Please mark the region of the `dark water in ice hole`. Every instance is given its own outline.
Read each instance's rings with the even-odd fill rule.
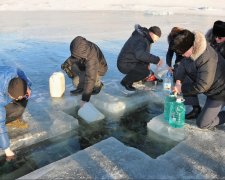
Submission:
[[[136,148],[147,154],[152,158],[156,158],[161,155],[168,151],[178,143],[161,137],[152,132],[147,130],[147,124],[150,119],[158,114],[162,113],[162,109],[156,109],[152,110],[150,107],[146,107],[131,114],[124,116],[119,119],[113,119],[108,117],[104,120],[90,125],[86,124],[74,114],[66,112],[75,117],[79,120],[79,127],[72,131],[54,138],[49,139],[34,145],[16,151],[17,156],[16,160],[10,162],[6,162],[4,157],[0,157],[0,179],[13,179],[18,178],[35,170],[56,161],[66,157],[81,150],[90,146],[100,141],[109,137],[114,137],[126,145]]]

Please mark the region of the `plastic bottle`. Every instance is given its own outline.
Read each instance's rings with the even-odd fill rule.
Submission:
[[[173,102],[177,101],[176,100],[176,96],[174,95],[167,95],[166,97],[165,95],[164,104],[164,118],[168,123],[169,121],[170,113],[171,111],[170,112],[171,106],[173,106]]]
[[[173,77],[172,73],[171,73],[168,71],[165,76],[163,82],[163,88],[165,95],[169,95],[171,93],[172,89],[173,81]]]
[[[170,126],[174,128],[180,128],[184,126],[185,120],[185,107],[183,101],[184,103],[184,99],[182,98],[177,98],[176,102],[173,102],[173,107],[172,105],[170,109],[169,122]]]
[[[50,93],[51,97],[60,97],[64,94],[65,90],[65,77],[63,73],[61,72],[55,72],[50,76],[49,81],[49,85]]]

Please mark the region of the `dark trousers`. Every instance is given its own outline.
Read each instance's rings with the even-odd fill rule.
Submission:
[[[185,100],[184,104],[186,105],[199,106],[199,102],[198,97],[197,95],[189,96],[184,96],[186,95],[183,96]],[[188,83],[189,84],[193,83],[193,82],[187,75],[184,80],[183,84]]]
[[[129,71],[123,79],[122,81],[126,84],[128,85],[132,85],[134,82],[138,82],[138,81],[142,80],[148,76],[150,72],[148,68],[148,64],[136,64],[136,65],[133,69]]]
[[[211,128],[217,125],[219,125],[225,123],[225,111],[221,111],[221,110],[225,105],[225,101],[217,100],[213,100],[207,97],[206,102],[200,114],[197,119],[197,121],[196,123],[198,127],[203,128]]]
[[[78,65],[75,62],[72,66],[72,68],[71,68],[73,72],[75,75],[72,81],[74,86],[78,89],[82,89],[84,88],[85,80],[85,69],[80,69]],[[95,87],[100,87],[101,83],[101,77],[103,76],[100,76],[97,74],[95,85]]]
[[[6,114],[6,123],[8,123],[15,120],[19,118],[21,118],[22,114],[23,114],[25,109],[27,105],[28,100],[27,99],[23,99],[19,101],[14,101],[5,106]]]

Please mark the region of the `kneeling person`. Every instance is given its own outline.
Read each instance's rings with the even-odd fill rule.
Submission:
[[[0,79],[1,77],[0,86],[0,148],[2,148],[5,152],[5,153],[8,158],[14,156],[14,154],[10,149],[10,144],[8,135],[5,124],[9,125],[17,125],[20,127],[27,127],[27,124],[20,120],[23,113],[26,107],[29,98],[31,93],[30,86],[31,88],[31,81],[27,78],[25,74],[22,70],[7,66],[0,66]]]
[[[101,77],[104,76],[108,68],[106,61],[102,52],[98,46],[92,42],[91,42],[80,36],[78,36],[71,42],[70,46],[71,56],[62,64],[62,68],[73,81],[74,86],[78,89],[71,91],[72,96],[73,95],[82,94],[82,98],[81,105],[85,104],[84,103],[89,101],[92,94],[98,94],[101,90],[103,84],[101,81]]]

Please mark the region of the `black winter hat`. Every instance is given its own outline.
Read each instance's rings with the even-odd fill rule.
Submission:
[[[188,30],[183,30],[179,32],[172,40],[170,44],[171,49],[175,51],[176,53],[181,55],[183,54],[193,46],[195,38],[195,35],[191,32]]]
[[[153,33],[159,37],[161,37],[161,32],[160,28],[156,26],[153,26],[149,28],[149,31]]]
[[[27,85],[26,81],[22,80],[24,79],[18,78],[14,78],[10,80],[8,87],[8,92],[13,98],[17,99],[21,96],[24,96],[26,94],[27,90]]]
[[[213,34],[217,37],[225,37],[225,22],[218,20],[219,21],[215,21],[213,27]]]

